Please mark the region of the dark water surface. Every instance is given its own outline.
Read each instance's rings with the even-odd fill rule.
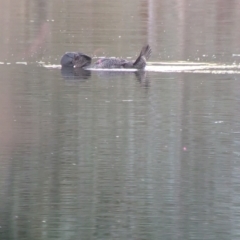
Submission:
[[[0,1],[1,36],[0,41],[0,69],[1,77],[0,100],[0,240],[31,239],[132,239],[136,240],[183,239],[240,239],[240,74],[186,73],[168,72],[127,73],[78,71],[67,73],[55,68],[48,69],[39,65],[39,61],[49,64],[59,64],[60,56],[66,51],[80,50],[89,55],[135,57],[144,43],[148,42],[154,50],[150,61],[187,61],[231,64],[240,60],[239,1],[199,0],[188,1],[182,0],[80,1],[36,1]]]

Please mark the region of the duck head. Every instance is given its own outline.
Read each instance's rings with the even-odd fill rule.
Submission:
[[[83,68],[89,66],[91,63],[92,58],[88,56],[79,52],[66,52],[62,57],[60,62],[63,68],[64,67],[70,67]]]

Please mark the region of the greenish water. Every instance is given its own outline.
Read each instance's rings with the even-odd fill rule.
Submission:
[[[238,24],[240,18],[238,2],[208,1],[140,1],[51,1],[0,1],[0,20],[2,24],[0,43],[0,66],[1,79],[0,104],[0,239],[6,240],[11,239],[144,239],[238,239],[240,215],[239,175],[240,163],[240,74],[228,74],[159,72],[135,73],[74,72],[71,76],[56,68],[47,69],[36,63],[41,61],[47,64],[59,64],[59,59],[64,52],[78,50],[90,55],[136,57],[143,44],[148,41],[153,50],[151,61],[200,61],[227,64],[238,63],[240,51]],[[24,61],[28,64],[15,64]]]

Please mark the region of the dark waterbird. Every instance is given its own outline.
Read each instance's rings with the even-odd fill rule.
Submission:
[[[145,45],[142,49],[138,57],[135,61],[129,61],[125,59],[112,57],[110,58],[104,58],[100,59],[91,66],[91,68],[99,68],[97,69],[106,68],[128,68],[137,69],[141,70],[145,68],[146,64],[146,62],[149,58],[151,54],[151,49],[149,45]],[[88,56],[84,54],[77,52],[68,52],[63,55],[61,59],[61,65],[64,67],[71,67],[84,68],[86,69],[90,66],[91,62],[91,57]]]

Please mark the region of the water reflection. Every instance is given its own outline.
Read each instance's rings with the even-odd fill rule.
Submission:
[[[148,75],[146,71],[142,71],[128,72],[106,71],[96,71],[96,73],[99,78],[106,79],[120,78],[124,80],[124,83],[127,77],[127,80],[130,76],[134,75],[136,79],[141,85],[141,86],[145,87],[149,87],[150,81]]]
[[[64,79],[69,80],[73,80],[80,79],[84,80],[88,79],[91,75],[91,71],[89,70],[87,70],[79,68],[66,67],[62,67],[61,69],[61,73]]]
[[[120,78],[125,80],[125,79],[130,77],[130,76],[134,75],[142,87],[149,87],[150,81],[146,71],[125,72],[102,71],[93,71],[99,78],[100,79],[109,79]],[[90,78],[91,77],[92,71],[79,68],[63,67],[62,66],[61,71],[62,77],[69,82],[71,80],[86,80]]]

